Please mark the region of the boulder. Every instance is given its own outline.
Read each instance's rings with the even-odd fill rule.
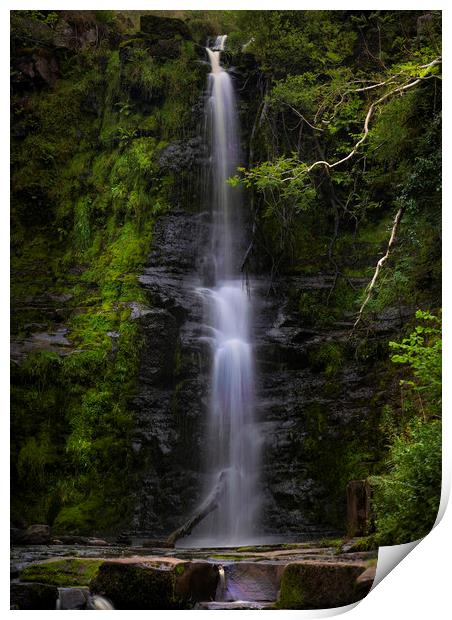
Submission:
[[[154,42],[150,45],[148,49],[151,56],[158,60],[166,61],[175,59],[179,57],[181,53],[181,40],[167,39],[162,40],[158,40]]]
[[[43,524],[35,524],[30,526],[25,530],[21,530],[17,528],[11,528],[10,532],[12,545],[33,545],[50,544],[51,540],[50,526]]]
[[[60,610],[79,610],[87,608],[89,593],[89,588],[65,588],[59,588],[58,591],[59,596],[57,601],[56,608]]]
[[[75,535],[62,535],[57,538],[64,544],[71,545],[84,545],[88,544],[88,538],[83,536]]]
[[[58,591],[56,587],[51,585],[38,583],[11,583],[10,588],[10,608],[14,610],[51,610],[56,608],[56,603],[58,595]]]
[[[74,49],[76,46],[76,37],[74,31],[70,25],[64,20],[60,19],[55,26],[53,36],[53,44],[58,48]]]
[[[162,40],[176,38],[191,39],[191,35],[188,26],[181,20],[176,18],[164,17],[153,15],[142,15],[140,18],[140,30],[147,35],[149,35],[156,40]]]
[[[97,575],[90,587],[92,593],[107,597],[112,603],[115,609],[137,610],[142,609],[174,609],[183,608],[183,603],[175,594],[176,573],[173,566],[167,566],[157,567],[141,562],[134,563],[128,562],[107,561],[101,566]]]
[[[50,85],[54,83],[58,76],[59,70],[58,63],[55,57],[47,55],[48,56],[40,55],[34,55],[35,67],[37,73],[42,79],[45,83]]]
[[[214,600],[219,580],[219,570],[218,566],[205,562],[192,562],[184,565],[179,565],[179,573],[176,578],[175,592],[178,597],[185,601],[197,602]],[[176,567],[176,573],[178,572]]]
[[[295,562],[286,565],[282,574],[280,593],[277,604],[279,608],[288,609],[326,609],[344,606],[360,600],[368,592],[357,587],[356,581],[366,568],[364,562],[323,562],[306,560],[301,562]]]
[[[376,576],[376,570],[377,566],[375,562],[375,564],[369,567],[357,578],[356,582],[357,590],[362,593],[362,597],[366,596],[372,587]]]
[[[214,600],[219,578],[219,572],[217,566],[204,561],[188,562],[143,557],[109,561],[104,562],[101,566],[97,575],[90,585],[91,592],[105,597],[113,604],[115,609],[186,609],[192,607],[196,602]]]
[[[157,539],[147,539],[142,542],[142,547],[147,548],[174,548],[174,544],[171,543],[164,539],[161,540]]]

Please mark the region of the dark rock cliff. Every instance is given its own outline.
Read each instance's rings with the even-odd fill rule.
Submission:
[[[413,309],[407,308],[387,312],[381,319],[363,351],[349,340],[354,318],[348,314],[327,329],[303,320],[292,300],[296,290],[297,295],[329,290],[334,276],[303,276],[285,275],[276,284],[276,292],[268,296],[268,277],[252,281],[254,343],[258,370],[258,429],[255,441],[262,443],[263,529],[266,533],[313,532],[324,526],[342,523],[346,508],[345,488],[353,467],[362,462],[363,467],[369,467],[377,458],[378,443],[374,438],[380,410],[387,397],[384,384],[385,365],[378,364],[378,349],[387,342],[388,336]],[[152,249],[146,269],[140,279],[149,299],[149,308],[142,311],[139,321],[144,340],[138,392],[134,402],[136,421],[133,446],[144,473],[138,484],[134,529],[157,535],[166,533],[177,527],[201,499],[207,433],[206,428],[209,382],[208,348],[200,341],[203,313],[201,298],[197,295],[199,255],[208,231],[205,215],[174,211],[160,219],[156,226]]]
[[[144,343],[139,379],[139,390],[134,402],[136,425],[134,436],[134,449],[142,463],[143,476],[139,481],[134,525],[136,529],[159,534],[177,527],[186,512],[199,500],[205,439],[204,426],[208,368],[207,351],[200,340],[203,312],[201,300],[196,291],[199,280],[196,274],[199,240],[204,228],[203,216],[174,211],[160,219],[155,228],[152,250],[144,274],[139,278],[149,300],[150,307],[143,311],[139,320]]]

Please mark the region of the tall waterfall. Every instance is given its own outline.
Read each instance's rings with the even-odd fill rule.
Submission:
[[[212,347],[211,392],[209,411],[208,464],[208,481],[205,492],[214,487],[222,472],[224,483],[218,506],[198,528],[198,535],[211,544],[224,545],[239,544],[250,540],[255,532],[259,505],[258,498],[258,445],[254,424],[254,411],[255,407],[253,353],[250,341],[250,297],[235,263],[240,259],[238,249],[242,235],[240,191],[228,185],[227,180],[235,172],[240,160],[239,132],[234,90],[231,78],[220,64],[220,55],[226,40],[226,36],[218,37],[211,49],[207,48],[211,69],[209,76],[206,121],[210,160],[208,199],[211,205],[212,223],[211,248],[205,262],[209,265],[207,286],[198,290],[205,300],[206,316],[206,336]]]

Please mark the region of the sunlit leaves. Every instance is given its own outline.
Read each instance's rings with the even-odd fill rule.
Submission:
[[[441,404],[442,349],[441,330],[441,318],[424,311],[418,310],[415,317],[420,321],[411,334],[400,342],[390,342],[389,346],[395,352],[390,359],[395,363],[404,365],[409,368],[411,377],[401,382],[405,385],[409,385],[411,389],[419,394],[420,402],[424,404],[422,408],[425,416],[435,416],[440,412]]]

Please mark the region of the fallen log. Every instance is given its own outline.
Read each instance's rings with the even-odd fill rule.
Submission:
[[[227,475],[225,471],[222,471],[219,476],[214,488],[197,510],[183,525],[174,531],[166,538],[166,543],[173,547],[176,541],[186,536],[190,535],[195,526],[199,523],[213,511],[218,508],[219,500],[224,489]]]

